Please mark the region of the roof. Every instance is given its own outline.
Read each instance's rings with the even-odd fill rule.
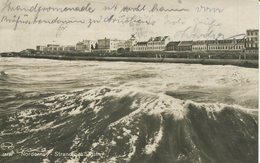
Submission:
[[[256,29],[248,29],[247,32],[257,31],[258,32],[260,30]]]
[[[234,42],[234,40],[218,40],[215,42],[222,44],[229,44]]]
[[[244,43],[245,41],[245,39],[236,39],[235,38],[231,39],[217,40],[207,40],[191,41],[184,41],[180,42],[180,45],[178,46],[186,46],[192,42],[192,45],[196,45],[211,44],[231,44]]]
[[[192,46],[192,42],[194,41],[181,41],[178,46]]]
[[[47,46],[60,46],[57,44],[47,44]]]
[[[243,39],[227,39],[223,40],[210,40],[206,42],[209,44],[232,44],[243,43],[246,41]]]
[[[163,41],[164,41],[168,38],[170,37],[168,36],[164,36],[162,40]]]
[[[161,41],[162,39],[162,37],[158,36],[160,37],[156,37],[152,40],[155,41]]]
[[[180,42],[178,41],[179,42],[173,41],[175,42],[169,42],[166,46],[166,47],[173,46],[178,46]]]
[[[217,42],[217,40],[208,40],[207,43],[209,44],[213,44]]]
[[[152,36],[148,41],[148,42],[153,41],[164,41],[170,36],[158,36],[156,37],[153,38]]]
[[[137,42],[136,45],[147,45],[148,42]]]
[[[243,43],[245,42],[245,39],[238,39],[236,40],[239,44],[240,42]]]
[[[206,45],[207,43],[207,41],[205,40],[202,40],[198,41],[193,41],[192,44],[195,45]]]

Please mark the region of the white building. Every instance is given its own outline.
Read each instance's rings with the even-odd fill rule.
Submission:
[[[251,53],[258,54],[259,37],[259,30],[257,29],[250,29],[252,30],[247,30],[246,33],[246,46],[245,44],[246,51],[247,53]]]
[[[36,46],[36,50],[39,51],[47,51],[48,50],[46,46],[42,46],[38,45],[40,46]]]
[[[153,37],[148,40],[147,47],[147,51],[164,51],[167,45],[171,40],[169,36],[157,36],[159,37],[154,37],[153,39]]]
[[[133,35],[132,33],[131,38],[124,42],[124,46],[125,48],[124,49],[126,50],[133,51],[133,48],[135,44],[137,44],[136,38],[134,34]]]
[[[48,44],[47,47],[47,51],[58,51],[60,46],[56,44]]]
[[[172,39],[168,36],[159,36],[157,37],[151,38],[146,42],[138,42],[134,45],[133,50],[134,51],[163,51],[165,50],[167,45],[171,40]]]
[[[205,40],[201,40],[203,41],[193,41],[192,44],[192,51],[197,52],[206,52],[208,49],[207,41]]]
[[[120,48],[125,48],[125,44],[124,46],[125,41],[123,40],[113,39],[109,39],[105,38],[103,39],[99,39],[98,42],[98,51],[103,51],[107,52],[116,51]]]
[[[148,42],[137,42],[133,47],[133,51],[136,52],[144,51],[148,51]]]
[[[235,39],[219,40],[214,40],[208,41],[208,51],[244,51],[245,49],[245,40],[243,39],[237,39],[233,38]]]

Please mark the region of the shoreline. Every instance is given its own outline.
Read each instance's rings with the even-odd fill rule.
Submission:
[[[249,60],[229,59],[203,59],[183,58],[157,58],[137,57],[101,57],[81,56],[75,56],[55,55],[29,55],[23,56],[17,56],[15,57],[26,58],[45,59],[66,60],[78,60],[97,61],[118,62],[140,62],[167,63],[177,63],[192,64],[213,65],[231,65],[243,67],[252,68],[258,68],[259,66],[258,60]],[[7,56],[1,56],[4,57],[9,57]]]

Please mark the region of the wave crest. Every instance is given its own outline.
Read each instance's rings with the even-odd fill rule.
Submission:
[[[70,160],[76,162],[152,162],[220,162],[226,163],[235,162],[257,162],[257,135],[258,121],[257,117],[252,110],[248,110],[238,106],[233,106],[221,104],[203,104],[190,101],[184,101],[170,97],[164,94],[155,94],[147,92],[141,92],[135,89],[117,88],[113,89],[109,88],[100,88],[100,89],[80,91],[52,96],[43,99],[36,103],[28,103],[20,108],[21,111],[4,118],[0,126],[1,129],[0,142],[13,142],[15,145],[15,154],[32,149],[36,151],[44,147],[48,152],[48,156],[35,158],[17,157],[16,160],[28,161],[28,159],[37,159],[33,161],[39,161],[48,160],[52,162],[65,162]],[[57,152],[62,153],[69,153],[70,155],[66,157],[62,157],[56,156]],[[3,161],[10,161],[8,157]]]

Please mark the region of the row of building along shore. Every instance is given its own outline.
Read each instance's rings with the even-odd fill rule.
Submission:
[[[258,46],[259,38],[258,40],[259,30],[254,29],[252,30],[247,30],[244,38],[236,39],[238,38],[233,38],[222,40],[210,40],[188,41],[172,41],[171,36],[162,36],[152,37],[146,41],[137,41],[133,34],[129,40],[122,40],[106,38],[97,40],[98,41],[84,40],[79,42],[75,45],[62,46],[55,44],[49,44],[46,46],[37,46],[36,49],[37,51],[48,52],[155,52],[159,51],[178,52],[221,52],[225,51],[244,52],[258,54]]]

